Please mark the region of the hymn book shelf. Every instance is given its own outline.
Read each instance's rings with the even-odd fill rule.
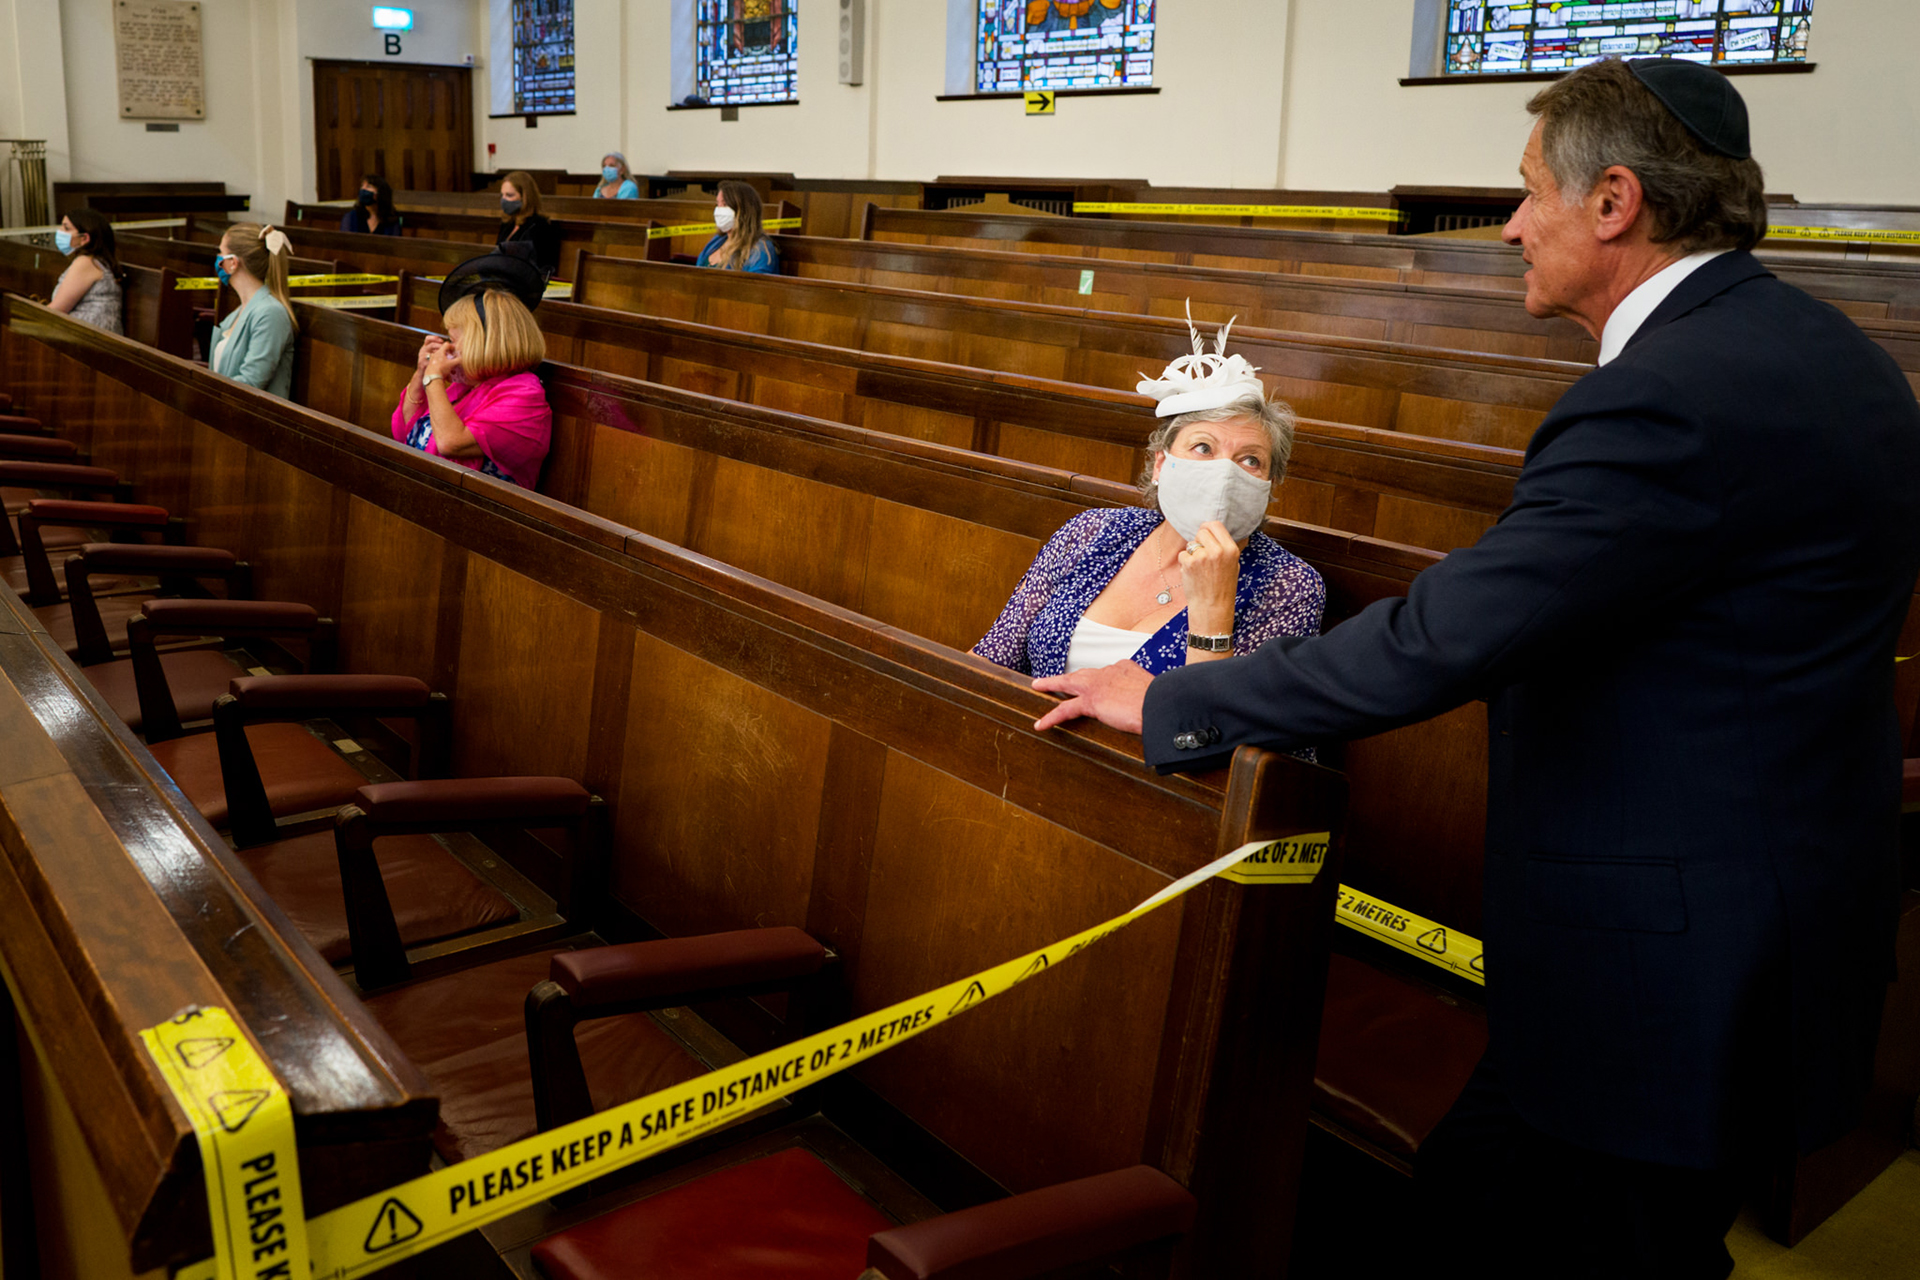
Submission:
[[[188,516],[197,540],[235,547],[262,568],[261,594],[308,600],[341,619],[341,659],[348,670],[417,671],[454,696],[458,772],[572,772],[609,799],[618,829],[614,892],[623,907],[674,933],[776,917],[806,924],[842,954],[855,1005],[902,996],[1129,903],[1231,844],[1265,831],[1338,829],[1345,796],[1339,775],[1247,752],[1233,778],[1157,779],[1140,768],[1137,744],[1119,734],[1034,735],[1028,726],[1046,701],[1017,679],[928,641],[577,509],[478,476],[8,297],[2,333],[8,387],[87,438],[95,457],[138,468],[155,499]],[[1211,885],[1164,922],[1112,941],[1099,967],[1050,976],[925,1046],[907,1046],[863,1074],[862,1087],[1004,1184],[1042,1184],[1060,1168],[1115,1167],[1145,1155],[1218,1205],[1194,1248],[1198,1274],[1281,1266],[1297,1169],[1335,870],[1309,889],[1274,893]]]

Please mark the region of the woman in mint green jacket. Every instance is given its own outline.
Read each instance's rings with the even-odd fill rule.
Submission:
[[[241,306],[215,326],[208,363],[212,371],[283,398],[290,397],[296,326],[287,287],[293,248],[284,233],[271,226],[235,223],[222,238],[215,264],[217,275],[239,295]]]

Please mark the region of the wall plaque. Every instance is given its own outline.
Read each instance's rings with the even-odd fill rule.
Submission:
[[[205,99],[201,28],[201,4],[196,0],[114,0],[115,38],[120,119],[205,119]]]

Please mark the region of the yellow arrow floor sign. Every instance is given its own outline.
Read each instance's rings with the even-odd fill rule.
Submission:
[[[1024,96],[1025,102],[1025,114],[1030,115],[1051,115],[1055,113],[1055,91],[1026,91]]]
[[[1331,834],[1322,832],[1244,845],[1171,884],[1123,914],[1048,946],[832,1028],[619,1106],[367,1196],[304,1223],[314,1280],[345,1280],[370,1274],[554,1195],[723,1127],[764,1105],[877,1055],[1007,991],[1243,862],[1252,883],[1310,883],[1324,864]],[[226,1212],[247,1223],[246,1201],[237,1189],[217,1185],[209,1172],[209,1199],[218,1222]],[[180,1280],[211,1280],[215,1265],[202,1263],[179,1271]],[[282,1274],[306,1279],[305,1263]],[[293,1170],[290,1153],[277,1167]],[[162,1035],[171,1023],[142,1035]]]

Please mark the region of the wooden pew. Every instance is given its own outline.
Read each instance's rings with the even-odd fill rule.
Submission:
[[[1108,221],[875,208],[863,221],[861,238],[894,242],[1309,275],[1520,292],[1526,267],[1516,250],[1495,241]],[[1920,320],[1920,272],[1896,262],[1849,265],[1800,253],[1774,255],[1769,247],[1760,256],[1782,278],[1858,317]]]
[[[136,1035],[195,1006],[225,1008],[249,1031],[294,1101],[303,1186],[309,1212],[322,1212],[426,1170],[436,1104],[424,1081],[274,904],[255,899],[253,879],[95,695],[12,592],[0,589],[0,786],[0,1048],[0,1225],[9,1275],[137,1275],[210,1254],[211,1236],[196,1140]],[[117,345],[169,359],[116,337]]]
[[[8,382],[97,407],[89,447],[111,465],[139,461],[154,496],[186,514],[198,539],[234,547],[258,567],[262,594],[308,600],[339,619],[345,668],[418,674],[453,694],[458,772],[568,772],[610,799],[616,830],[614,896],[621,912],[673,934],[767,923],[803,924],[838,951],[854,1006],[871,1009],[1101,918],[1250,835],[1338,828],[1345,797],[1338,775],[1249,751],[1229,778],[1157,779],[1142,769],[1136,741],[1105,731],[1037,736],[1028,726],[1047,702],[1018,679],[935,643],[592,514],[418,454],[389,440],[7,298],[0,304]],[[1100,964],[1062,971],[864,1069],[835,1103],[847,1129],[907,1139],[912,1125],[974,1167],[962,1176],[1021,1188],[1148,1158],[1194,1188],[1204,1203],[1190,1274],[1270,1274],[1284,1267],[1336,867],[1308,889],[1250,891],[1222,881],[1104,944]],[[981,503],[1030,533],[990,532],[989,541],[1025,547],[1078,505],[1055,480],[971,480],[946,467],[949,498]],[[699,461],[690,451],[609,425],[596,481],[640,501],[617,467]],[[962,520],[868,496],[854,506],[896,521]],[[778,538],[777,520],[708,530],[717,542]],[[880,481],[885,452],[845,449],[832,460]],[[598,388],[668,394],[596,374]],[[747,478],[707,454],[710,479]],[[303,328],[351,317],[303,309]],[[410,334],[397,330],[392,354],[411,364]],[[822,561],[845,560],[842,544],[816,541]],[[901,592],[917,566],[900,563],[888,574]],[[1372,576],[1405,575],[1389,554]]]
[[[192,356],[194,293],[174,288],[179,274],[170,268],[154,269],[123,260],[124,326],[129,337],[181,357]],[[69,260],[53,250],[26,244],[15,238],[0,237],[0,289],[43,299],[50,296]]]
[[[547,338],[549,358],[712,395],[1125,483],[1136,481],[1143,464],[1142,446],[1153,425],[1152,402],[1141,395],[802,342],[567,303],[547,302],[535,314]],[[1303,418],[1299,423],[1287,482],[1277,490],[1272,512],[1283,518],[1444,552],[1473,542],[1507,504],[1520,459],[1518,452]],[[412,280],[402,289],[400,323],[438,330],[437,281]]]
[[[597,257],[582,258],[573,298],[583,303],[816,342],[1105,387],[1127,387],[1192,349],[1185,321],[1119,315],[1038,304],[1005,302]],[[1569,363],[1431,350],[1361,339],[1235,328],[1231,345],[1262,371],[1262,379],[1304,416],[1512,449],[1522,447],[1545,412],[1585,370]]]
[[[669,259],[676,248],[692,254],[712,235],[710,205],[674,209],[672,224],[664,224],[644,219],[607,219],[551,218],[561,234],[561,264],[568,267],[581,251],[614,256]],[[456,207],[423,211],[403,210],[402,239],[418,239],[469,244],[469,256],[495,244],[500,221],[495,203],[492,211],[469,211]],[[283,225],[304,241],[317,234],[348,236],[347,248],[363,236],[339,231],[340,207],[331,205],[306,205],[288,201]],[[647,233],[657,225],[688,225],[702,223],[705,235],[650,239]]]
[[[637,433],[655,456],[667,444],[691,451],[694,468],[714,457],[767,472],[748,480],[739,469],[701,481],[705,512],[670,501],[659,534],[781,578],[798,573],[808,588],[923,634],[954,620],[911,608],[912,596],[872,592],[871,562],[848,573],[803,564],[783,536],[741,540],[732,531],[757,519],[757,512],[846,506],[833,489],[864,491],[880,501],[926,501],[927,482],[876,474],[856,464],[797,459],[784,445],[746,437],[811,429],[790,417],[711,407],[703,420],[698,396],[678,398],[691,417],[672,411],[675,401],[622,389],[622,381],[549,366],[546,380],[560,410],[548,489],[606,514],[649,509],[682,465],[651,458],[644,469],[607,474],[606,449]],[[1346,760],[1352,795],[1347,856],[1351,883],[1470,934],[1479,932],[1479,845],[1484,764],[1484,714],[1476,704],[1420,726],[1347,745]],[[1859,1152],[1886,1146],[1886,1116],[1878,1113],[1843,1147],[1784,1170],[1767,1207],[1770,1229],[1782,1238],[1796,1238],[1840,1205],[1881,1166]],[[311,341],[337,348],[317,388],[381,384],[397,392],[410,372],[414,337],[381,324],[315,317]],[[949,644],[964,645],[997,610],[1007,577],[1019,571],[1032,544],[1018,548],[999,580],[982,589],[977,574],[951,575],[951,559],[967,560],[944,523],[890,531],[901,541],[914,537],[939,544],[944,552],[918,564],[917,591],[974,612],[975,623],[951,626]],[[1331,586],[1330,624],[1381,587],[1373,571],[1338,562],[1295,529],[1276,522],[1268,530],[1321,567]],[[1890,1031],[1883,1044],[1888,1098],[1899,1094],[1900,1062],[1913,1048],[1909,990],[1889,995]],[[1126,502],[1126,489],[1072,476],[1064,486],[1095,501]],[[964,511],[972,521],[1005,519],[997,502],[954,497],[943,512]],[[863,536],[856,514],[854,531],[835,540],[838,547],[890,545],[871,525]],[[1902,723],[1913,724],[1920,683],[1909,680],[1900,691]],[[948,452],[895,444],[895,455],[943,462]],[[1399,1158],[1323,1117],[1325,1126],[1391,1161]],[[1902,644],[1920,637],[1920,598],[1915,598]],[[1356,947],[1362,961],[1393,966],[1393,957]],[[860,435],[827,430],[824,434],[852,449]],[[1920,937],[1920,914],[1910,913],[1915,937]]]

